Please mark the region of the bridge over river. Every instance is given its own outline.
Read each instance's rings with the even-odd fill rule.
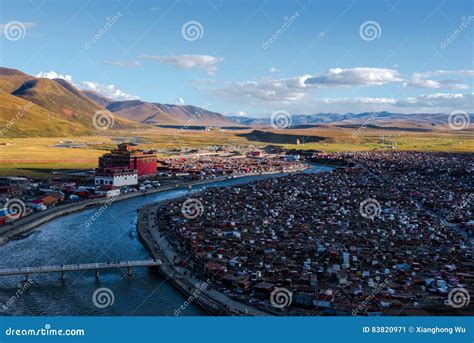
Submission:
[[[127,273],[130,277],[132,274],[132,268],[141,267],[152,267],[161,265],[162,261],[158,259],[153,259],[151,260],[127,261],[108,262],[96,263],[74,264],[53,265],[43,266],[36,266],[13,268],[8,268],[0,269],[0,276],[24,275],[27,282],[30,275],[34,274],[49,273],[60,273],[60,278],[64,279],[65,272],[80,271],[95,270],[96,277],[99,277],[99,270],[110,269],[127,268]]]

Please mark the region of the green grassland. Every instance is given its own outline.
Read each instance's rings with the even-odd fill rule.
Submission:
[[[303,130],[305,135],[316,135],[325,138],[321,142],[305,144],[279,144],[247,140],[239,135],[250,130],[236,131],[230,131],[215,129],[208,131],[200,131],[169,129],[155,129],[143,131],[107,131],[102,135],[72,137],[0,138],[0,175],[13,175],[35,177],[50,177],[52,171],[60,169],[78,169],[95,168],[99,157],[122,141],[138,141],[142,149],[157,149],[160,156],[165,149],[186,148],[205,148],[211,146],[252,146],[263,147],[270,144],[279,145],[286,148],[313,149],[329,152],[348,151],[367,151],[376,149],[391,150],[424,151],[463,152],[474,153],[474,133],[470,131],[453,131],[417,133],[401,131],[393,132],[387,132],[379,130],[366,130],[356,137],[352,137],[353,130],[336,128],[325,128],[316,130]],[[62,144],[74,144],[76,147],[57,147]],[[292,134],[298,131],[292,129]]]

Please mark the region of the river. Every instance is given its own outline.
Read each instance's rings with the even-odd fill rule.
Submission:
[[[0,277],[0,315],[29,315],[33,316],[82,315],[92,316],[103,315],[146,315],[151,316],[174,315],[174,311],[184,303],[185,297],[165,280],[159,273],[150,271],[146,268],[136,268],[131,278],[126,275],[126,271],[118,270],[101,271],[100,277],[96,280],[94,271],[76,272],[67,273],[64,281],[59,279],[57,274],[32,275],[30,285],[22,285],[23,276]],[[89,220],[100,208],[91,208],[84,211],[61,217],[39,227],[23,238],[10,241],[0,247],[0,268],[100,262],[150,259],[149,254],[136,237],[137,210],[149,203],[175,198],[210,187],[221,187],[241,184],[264,178],[281,176],[282,174],[275,175],[253,176],[214,182],[204,185],[196,186],[190,191],[186,189],[176,189],[134,198],[114,203],[105,209],[94,221]],[[114,294],[113,305],[100,309],[92,304],[92,294],[99,287],[109,288]],[[198,306],[191,304],[179,315],[207,315]],[[331,170],[333,167],[314,165],[304,172],[310,173]]]

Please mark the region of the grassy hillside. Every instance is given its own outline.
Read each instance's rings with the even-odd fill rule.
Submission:
[[[73,136],[93,133],[98,128],[94,124],[94,116],[99,111],[106,111],[102,105],[90,99],[70,83],[61,79],[52,80],[44,78],[37,78],[14,69],[0,68],[0,92],[2,99],[0,103],[0,125],[8,125],[8,129],[3,129],[0,134],[7,137],[50,136]],[[117,114],[106,114],[105,118],[112,117],[114,122],[110,130],[131,129],[146,129],[146,126],[121,117]],[[23,117],[23,120],[14,119],[18,116]],[[25,116],[23,112],[29,114]]]
[[[92,117],[94,113],[102,109],[99,105],[79,94],[74,94],[71,87],[67,88],[54,80],[46,79],[32,79],[25,82],[16,90],[12,94],[34,103],[53,113],[62,114],[67,120],[76,121],[87,127],[92,128]]]
[[[67,120],[54,113],[49,111],[33,103],[6,93],[0,92],[0,137],[34,137],[69,136],[82,135],[91,133],[91,131],[79,123],[75,123]]]
[[[0,67],[0,92],[10,93],[17,89],[26,81],[32,78],[31,76],[20,71],[15,69],[11,69]]]

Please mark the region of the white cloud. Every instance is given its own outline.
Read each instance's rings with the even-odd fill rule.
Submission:
[[[88,90],[96,92],[114,100],[133,100],[138,99],[138,97],[124,92],[116,86],[111,84],[102,84],[97,82],[91,81],[75,81],[71,75],[65,74],[61,74],[54,71],[50,71],[48,72],[40,72],[35,76],[37,77],[53,79],[58,78],[63,79],[71,83],[76,87],[82,90]]]
[[[474,99],[472,94],[435,93],[437,94],[421,95],[414,97],[408,97],[399,99],[391,98],[362,97],[346,98],[328,98],[316,100],[316,102],[328,104],[360,105],[392,105],[396,107],[411,107],[434,108],[449,108],[468,109],[471,105]]]
[[[410,97],[396,101],[396,106],[401,107],[411,107],[413,106],[427,108],[441,108],[463,110],[469,111],[472,107],[474,99],[473,94],[464,94],[442,93],[437,93],[435,94],[426,95],[422,95],[415,97]]]
[[[147,60],[152,60],[157,61],[164,64],[170,64],[174,66],[179,69],[196,69],[203,70],[210,75],[214,75],[218,69],[218,64],[223,61],[224,58],[207,55],[140,55],[139,58]]]
[[[326,73],[312,77],[306,80],[307,85],[308,84],[316,85],[320,87],[337,86],[362,85],[381,85],[394,82],[399,82],[403,80],[402,77],[398,71],[393,69],[360,67],[362,68],[351,68],[347,69],[337,68],[331,68]]]
[[[107,60],[103,61],[104,64],[118,67],[127,68],[131,68],[140,66],[140,62],[136,61],[114,61]]]
[[[335,104],[356,105],[386,105],[388,104],[395,105],[397,101],[392,98],[385,98],[365,97],[356,97],[352,98],[327,98],[319,100],[318,102],[328,104]]]
[[[116,86],[111,84],[103,84],[91,81],[82,81],[75,85],[82,90],[89,90],[94,91],[107,97],[114,100],[134,100],[139,99],[138,96],[133,95],[126,93],[120,89]]]
[[[252,104],[264,102],[291,102],[303,99],[306,95],[306,89],[309,86],[305,84],[305,80],[309,78],[309,75],[305,75],[297,77],[284,79],[269,79],[267,78],[256,81],[249,81],[233,83],[219,89],[214,90],[216,93],[223,96],[243,101]]]
[[[419,73],[414,73],[411,77],[405,84],[406,85],[418,88],[443,89],[461,90],[468,89],[469,85],[461,82],[459,79],[450,79],[436,80],[432,78],[444,76],[470,77],[474,77],[474,70],[434,70],[436,71],[431,71]]]
[[[415,87],[433,89],[450,89],[461,90],[470,88],[457,80],[448,79],[446,76],[472,77],[474,70],[438,70],[414,74],[408,78],[403,76],[396,69],[372,68],[354,68],[348,69],[334,68],[321,75],[314,76],[304,75],[291,78],[262,78],[254,81],[228,82],[212,88],[201,86],[199,89],[211,92],[218,96],[240,104],[244,103],[264,110],[273,109],[282,109],[297,113],[314,113],[320,110],[327,112],[364,112],[369,105],[380,104],[391,106],[391,110],[422,111],[427,110],[443,112],[459,109],[466,110],[472,107],[472,94],[460,94],[440,93],[400,99],[393,98],[371,97],[337,98],[337,93],[335,98],[316,98],[316,95],[324,90],[325,95],[329,92],[335,93],[334,89],[338,87],[361,86],[379,86],[387,84],[409,85]],[[445,79],[439,80],[431,80],[440,77]],[[356,92],[360,93],[360,89]]]
[[[57,79],[55,78],[62,79],[72,83],[73,79],[71,75],[64,74],[60,74],[54,71],[50,71],[48,72],[40,72],[35,76],[39,78]]]
[[[268,70],[272,73],[277,73],[281,71],[280,69],[273,67]]]
[[[409,113],[448,113],[454,110],[460,110],[469,111],[474,100],[473,94],[435,93],[437,94],[422,95],[398,99],[394,98],[358,97],[350,98],[329,98],[314,100],[306,110],[306,113],[325,112],[337,112],[341,113],[354,112],[363,112],[372,110],[383,105],[383,110],[394,112]]]
[[[363,112],[373,110],[374,106],[384,106],[385,110],[390,111],[408,113],[446,113],[456,110],[470,110],[474,100],[472,94],[439,93],[402,98],[382,97],[358,97],[344,98],[338,97],[328,98],[315,98],[313,92],[319,88],[305,82],[310,76],[306,75],[287,79],[261,79],[257,81],[250,81],[228,84],[224,87],[210,90],[215,94],[240,104],[244,103],[263,110],[276,109],[285,110],[297,114],[312,114],[320,112],[336,112],[340,113],[355,112]]]

